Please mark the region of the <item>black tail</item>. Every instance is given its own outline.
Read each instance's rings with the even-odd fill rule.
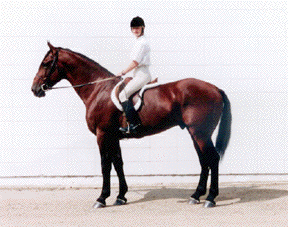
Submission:
[[[231,126],[232,118],[230,102],[227,96],[224,91],[220,90],[219,90],[223,98],[224,106],[223,110],[219,127],[219,129],[216,141],[216,148],[221,158],[224,156],[226,148],[227,148],[230,139],[231,131]]]

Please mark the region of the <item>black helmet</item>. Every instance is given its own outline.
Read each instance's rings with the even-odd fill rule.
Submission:
[[[143,19],[138,16],[134,18],[133,18],[130,24],[131,29],[133,27],[140,27],[141,26],[145,27],[145,24]]]

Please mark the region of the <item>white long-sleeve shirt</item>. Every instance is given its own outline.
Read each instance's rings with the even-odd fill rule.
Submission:
[[[148,66],[151,64],[150,59],[150,46],[148,41],[144,35],[140,37],[136,39],[136,40],[131,53],[131,58],[132,62],[133,60],[137,62],[138,63],[138,67],[141,66]]]

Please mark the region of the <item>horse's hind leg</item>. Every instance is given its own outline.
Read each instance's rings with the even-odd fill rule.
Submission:
[[[218,180],[219,168],[219,156],[210,138],[203,138],[203,136],[192,135],[190,129],[189,131],[193,139],[194,144],[198,154],[201,167],[201,171],[199,183],[195,193],[190,197],[194,198],[188,203],[195,203],[199,202],[199,198],[206,193],[207,184],[209,169],[211,169],[211,183],[209,193],[204,206],[209,207],[215,206],[215,199],[219,193],[218,183],[219,179]]]
[[[200,162],[201,168],[201,172],[199,182],[196,190],[194,194],[192,195],[190,200],[189,201],[190,204],[196,204],[200,203],[200,197],[206,194],[207,184],[209,170],[208,166],[205,161],[202,152],[194,138],[192,137],[196,151],[197,151]]]
[[[209,193],[207,198],[206,199],[205,207],[214,207],[216,204],[214,200],[218,195],[219,193],[219,184],[218,186],[219,180],[219,163],[220,157],[215,148],[213,144],[212,143],[213,148],[212,146],[209,153],[208,152],[209,158],[209,166],[211,170],[211,183]]]

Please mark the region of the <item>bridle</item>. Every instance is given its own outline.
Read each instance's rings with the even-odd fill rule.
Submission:
[[[44,76],[44,78],[41,77],[37,74],[35,75],[43,81],[43,85],[42,83],[41,88],[44,92],[53,88],[51,87],[47,83],[50,79],[53,73],[55,72],[56,68],[58,68],[57,65],[59,53],[59,50],[57,50],[51,65],[51,67],[47,75]]]
[[[56,70],[57,69],[59,73],[59,69],[57,63],[58,62],[59,50],[57,50],[51,65],[51,67],[47,75],[43,78],[37,75],[37,74],[35,75],[43,81],[43,83],[41,86],[41,88],[44,92],[55,89],[72,88],[77,88],[89,85],[114,79],[117,77],[110,77],[105,79],[93,81],[94,82],[90,82],[83,84],[76,85],[57,87],[53,87],[48,85],[49,83],[47,85],[47,81],[49,81],[52,75]]]

